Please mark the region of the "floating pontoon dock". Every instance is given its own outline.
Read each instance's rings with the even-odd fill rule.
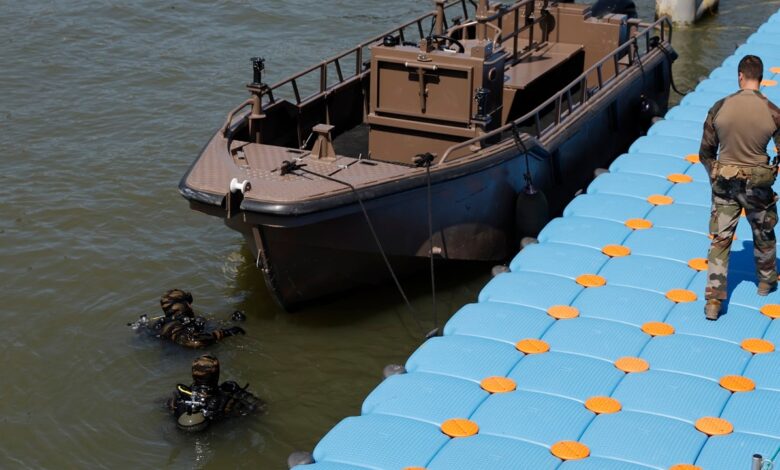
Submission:
[[[780,104],[780,11],[729,58],[622,156],[540,234],[538,244],[527,247],[510,263],[511,272],[496,276],[481,292],[478,303],[466,305],[447,323],[443,336],[427,340],[406,362],[407,373],[386,378],[364,401],[361,416],[345,418],[323,438],[314,451],[315,464],[295,467],[299,470],[427,469],[432,470],[524,469],[599,470],[684,469],[733,470],[750,469],[753,453],[771,457],[780,446],[780,313],[780,291],[761,298],[756,293],[751,230],[746,220],[741,220],[731,256],[728,309],[717,322],[706,322],[703,313],[711,187],[697,156],[704,118],[712,103],[737,90],[737,63],[744,54],[758,54],[767,66],[762,92]]]

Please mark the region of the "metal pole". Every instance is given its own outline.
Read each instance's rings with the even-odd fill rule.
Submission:
[[[761,470],[763,465],[763,458],[761,454],[754,454],[752,459],[752,463],[751,470]]]

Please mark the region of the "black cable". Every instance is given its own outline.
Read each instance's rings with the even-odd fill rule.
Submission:
[[[430,267],[431,289],[434,329],[438,329],[438,322],[436,296],[435,271],[433,252],[432,207],[432,202],[431,179],[430,169],[433,158],[433,154],[428,153],[419,155],[415,159],[416,166],[426,166],[427,194],[428,230],[429,234],[429,253]]]
[[[670,84],[672,88],[678,95],[683,96],[687,95],[690,91],[684,93],[679,91],[674,81],[673,70],[672,65],[673,67],[673,61],[670,53],[659,41],[657,46],[662,52],[666,57],[669,64]]]
[[[351,184],[345,181],[309,170],[291,162],[284,162],[282,167],[288,166],[288,173],[291,171],[289,167],[295,166],[295,169],[348,187],[355,195],[370,231],[388,270],[399,292],[408,308],[412,313],[421,335],[424,335],[424,331],[416,315],[414,315],[415,311],[410,302],[388,258],[368,214],[362,199],[356,188]]]

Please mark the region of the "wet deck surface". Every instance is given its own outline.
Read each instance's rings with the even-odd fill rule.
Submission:
[[[423,468],[430,470],[521,469],[748,469],[753,453],[771,457],[780,446],[780,372],[780,291],[763,298],[756,295],[752,238],[747,220],[741,220],[732,249],[728,307],[718,322],[706,322],[703,313],[710,202],[709,183],[697,156],[703,120],[712,103],[737,90],[736,65],[744,54],[761,55],[767,68],[762,91],[775,102],[780,102],[780,16],[778,12],[674,109],[611,165],[610,172],[601,176],[539,235],[540,244],[527,247],[510,263],[511,272],[499,275],[483,288],[477,303],[466,305],[447,323],[443,336],[426,341],[406,362],[407,373],[387,378],[364,401],[361,416],[345,418],[322,439],[313,453],[317,464],[295,467],[299,470],[343,470]]]

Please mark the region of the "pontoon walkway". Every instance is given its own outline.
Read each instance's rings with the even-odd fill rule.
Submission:
[[[780,445],[780,318],[780,291],[763,298],[756,295],[751,236],[747,220],[741,221],[733,247],[727,313],[714,323],[704,320],[702,295],[705,283],[710,191],[706,175],[696,155],[706,110],[717,100],[737,90],[737,63],[744,54],[758,54],[767,65],[763,92],[780,104],[780,11],[676,107],[589,186],[588,191],[571,202],[561,218],[552,221],[539,236],[540,244],[527,247],[511,263],[511,272],[497,276],[481,292],[478,303],[465,306],[447,323],[443,336],[428,340],[407,360],[407,373],[387,378],[365,400],[360,417],[345,418],[324,437],[313,452],[317,464],[296,467],[300,470],[341,470],[425,468],[429,470],[522,469],[600,470],[683,469],[748,469],[754,452],[771,458]]]

